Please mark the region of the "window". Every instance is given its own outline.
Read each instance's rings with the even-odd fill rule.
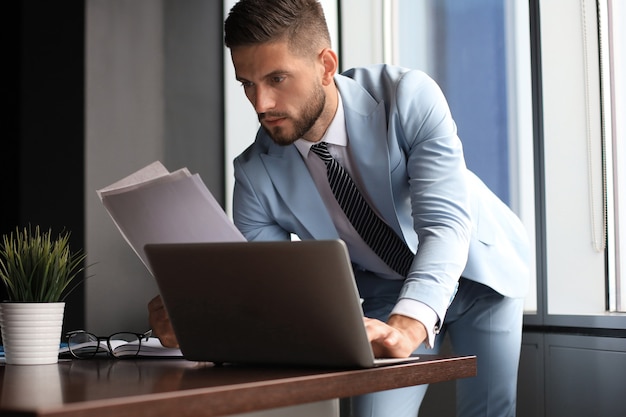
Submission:
[[[578,0],[526,1],[485,0],[470,2],[459,0],[382,0],[382,26],[387,40],[381,44],[384,61],[424,70],[439,83],[447,97],[464,145],[468,167],[477,173],[523,220],[532,239],[542,242],[542,265],[537,286],[532,288],[525,306],[527,312],[540,310],[550,324],[569,325],[572,317],[586,317],[575,325],[596,326],[599,322],[595,318],[626,310],[626,161],[626,142],[624,138],[625,80],[625,29],[616,23],[626,21],[626,5],[617,0]],[[536,75],[541,82],[542,140],[533,137],[529,4],[539,7],[540,70]],[[539,236],[535,236],[535,161],[540,163],[541,218]]]
[[[610,313],[624,311],[623,282],[620,271],[624,264],[623,241],[624,197],[624,150],[623,123],[624,104],[623,65],[623,29],[614,23],[624,18],[623,4],[610,0],[596,2],[588,0],[570,1],[540,1],[544,123],[545,180],[546,208],[547,311],[556,324],[570,324],[572,316],[589,316],[575,322],[580,325],[596,326],[598,316],[617,320]],[[621,326],[611,323],[603,326]]]
[[[446,95],[464,147],[467,165],[505,202],[523,219],[532,242],[535,236],[532,111],[530,64],[530,45],[528,3],[519,1],[492,0],[488,1],[442,0],[398,0],[386,2],[384,23],[388,35],[393,41],[385,43],[385,60],[406,67],[423,70],[436,80]],[[525,307],[528,312],[537,309],[535,278]]]

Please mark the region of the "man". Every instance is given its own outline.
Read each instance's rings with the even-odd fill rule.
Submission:
[[[338,59],[333,51],[322,9],[317,0],[242,0],[233,7],[225,23],[225,44],[229,47],[236,74],[261,123],[255,142],[235,160],[234,222],[248,240],[288,240],[293,233],[302,239],[343,239],[348,246],[364,308],[366,330],[377,357],[405,357],[416,351],[437,352],[445,331],[450,335],[452,346],[457,354],[475,354],[478,358],[478,377],[458,381],[457,400],[459,416],[513,416],[515,412],[516,383],[521,337],[522,310],[528,277],[528,244],[521,222],[479,179],[466,169],[461,144],[444,96],[434,82],[421,72],[383,65],[355,69],[337,75]],[[427,387],[419,386],[353,398],[352,411],[355,416],[416,416]],[[164,343],[176,343],[159,298],[150,303],[151,324]],[[350,177],[354,185],[338,185],[337,177]],[[375,227],[375,233],[360,230],[363,225]],[[370,238],[385,236],[382,246]]]

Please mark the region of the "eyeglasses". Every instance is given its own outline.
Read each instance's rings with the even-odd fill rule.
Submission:
[[[100,337],[82,330],[68,332],[66,335],[69,351],[72,356],[78,359],[85,359],[92,358],[100,352],[105,352],[116,358],[132,358],[137,356],[140,352],[142,341],[147,342],[152,333],[152,329],[144,333],[123,332],[115,333],[107,337]]]

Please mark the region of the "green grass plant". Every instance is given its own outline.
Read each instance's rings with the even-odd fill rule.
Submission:
[[[68,294],[81,282],[74,281],[84,269],[83,265],[86,255],[81,251],[71,253],[69,245],[70,232],[61,233],[54,239],[50,228],[47,232],[41,232],[38,225],[34,230],[30,226],[21,230],[17,228],[15,233],[4,234],[0,246],[0,276],[8,291],[9,302],[56,302],[63,301]]]

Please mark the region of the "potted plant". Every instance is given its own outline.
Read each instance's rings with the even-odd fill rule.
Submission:
[[[30,227],[3,235],[0,245],[0,276],[8,292],[8,299],[0,304],[0,322],[6,364],[44,364],[57,363],[65,305],[64,298],[79,284],[76,280],[78,274],[84,270],[83,263],[86,256],[82,251],[71,253],[69,245],[69,231],[53,237],[51,228],[46,232],[41,232],[39,226]]]

